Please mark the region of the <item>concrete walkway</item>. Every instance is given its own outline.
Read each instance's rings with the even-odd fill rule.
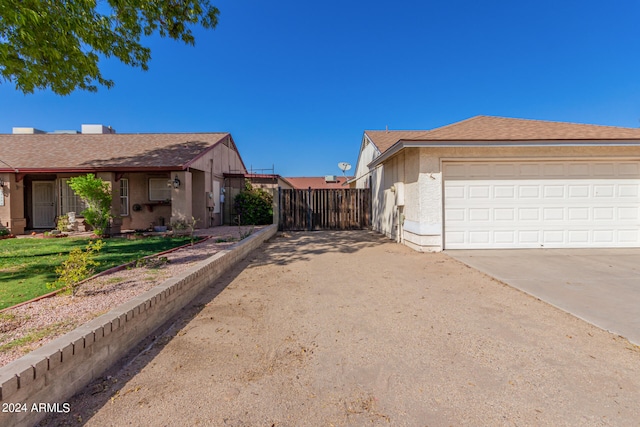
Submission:
[[[640,248],[629,249],[543,249],[521,250],[462,250],[446,251],[449,256],[589,322],[599,327],[625,337],[634,343],[640,345]]]

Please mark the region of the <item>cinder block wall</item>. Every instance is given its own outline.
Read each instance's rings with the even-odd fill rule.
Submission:
[[[222,274],[276,233],[278,225],[270,225],[226,250],[220,252],[173,278],[65,335],[41,347],[0,369],[0,409],[5,403],[26,405],[26,412],[0,412],[0,426],[31,426],[46,417],[47,413],[31,411],[33,404],[56,403],[62,404],[115,363],[137,344],[179,311]]]

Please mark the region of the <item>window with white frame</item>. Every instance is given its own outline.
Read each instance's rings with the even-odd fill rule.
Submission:
[[[149,201],[167,201],[171,199],[171,187],[168,186],[168,178],[149,178]]]
[[[128,179],[124,178],[120,178],[120,216],[129,216],[129,184]]]
[[[61,210],[60,214],[64,215],[70,212],[76,212],[76,214],[80,215],[82,211],[86,209],[86,205],[79,196],[76,195],[69,185],[67,179],[60,179],[59,184],[60,204]]]

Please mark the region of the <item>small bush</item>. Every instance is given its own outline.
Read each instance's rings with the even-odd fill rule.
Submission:
[[[93,259],[98,252],[103,248],[104,243],[101,239],[96,241],[89,241],[85,249],[75,248],[70,252],[67,259],[60,266],[55,269],[58,279],[52,287],[58,288],[65,287],[72,289],[72,296],[76,294],[78,283],[92,275],[95,267],[101,264]]]
[[[264,225],[273,223],[273,196],[268,192],[258,188],[253,188],[250,181],[246,180],[244,189],[235,197],[234,204],[235,211],[239,218],[238,225]]]
[[[60,231],[60,232],[64,232],[68,231],[69,221],[67,215],[60,215],[57,220],[56,229]]]
[[[92,173],[87,175],[70,178],[68,182],[73,191],[84,201],[87,207],[82,213],[86,221],[94,230],[96,235],[100,236],[104,234],[109,226],[109,223],[112,216],[110,212],[112,200],[111,190],[109,184],[101,179],[96,177]]]

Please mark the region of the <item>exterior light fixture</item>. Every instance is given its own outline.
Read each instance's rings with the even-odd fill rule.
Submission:
[[[174,188],[177,189],[180,187],[181,182],[178,177],[177,174],[172,182]]]
[[[1,176],[0,178],[0,188],[3,188],[5,183],[3,178]]]

